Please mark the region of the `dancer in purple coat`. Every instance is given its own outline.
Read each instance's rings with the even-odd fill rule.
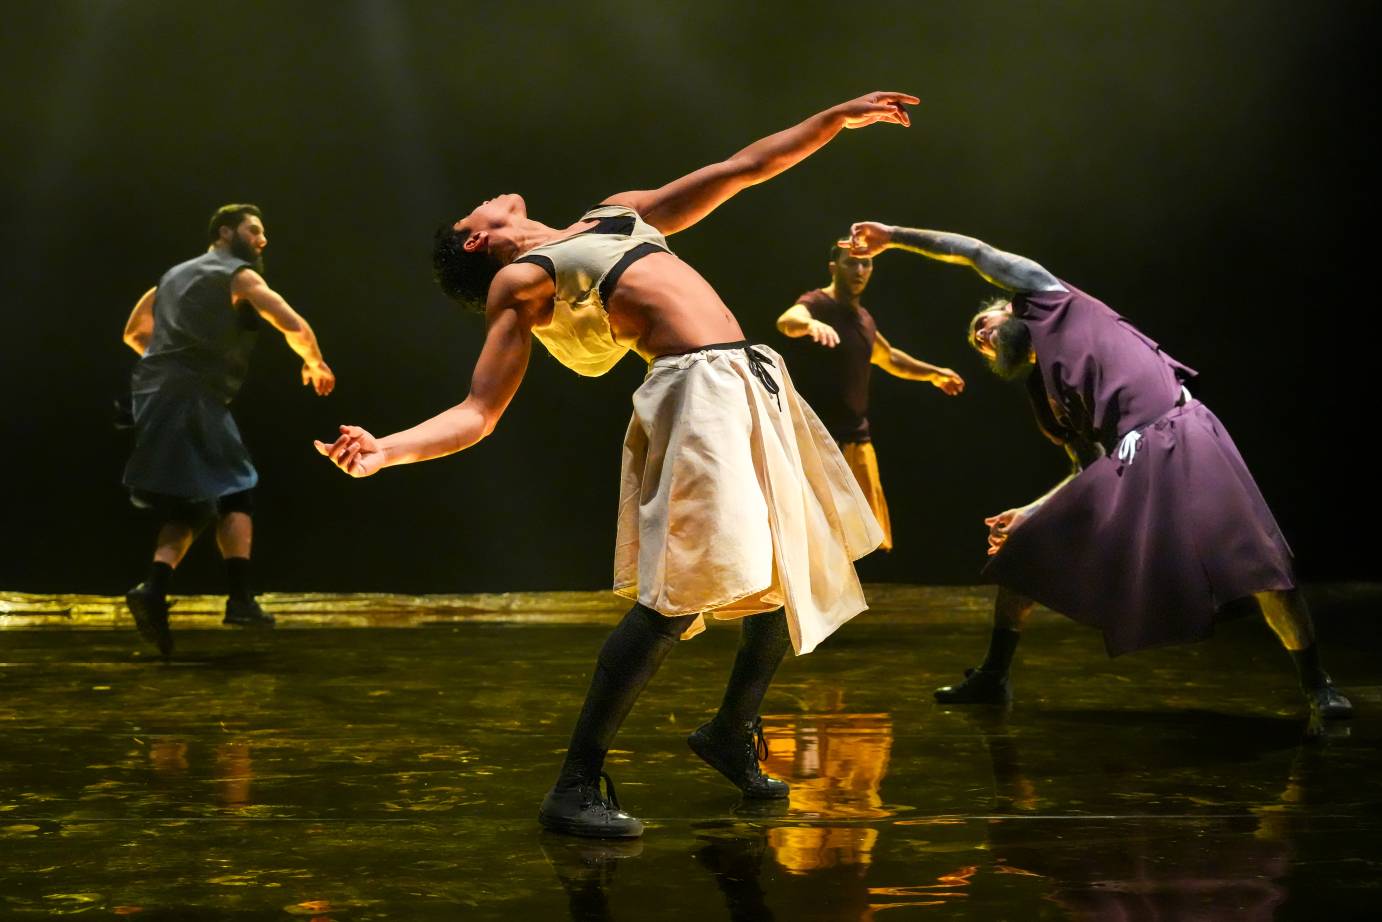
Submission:
[[[962,235],[864,222],[852,225],[850,246],[860,258],[894,247],[970,267],[1009,294],[988,304],[970,321],[969,342],[1002,378],[1022,378],[1039,424],[1050,439],[1065,446],[1075,467],[1070,477],[1030,504],[990,517],[988,579],[998,584],[991,644],[985,660],[959,683],[936,690],[936,699],[946,703],[1003,703],[1011,700],[1009,670],[1023,624],[1036,601],[1103,632],[1109,655],[1207,638],[1230,602],[1251,596],[1295,662],[1313,716],[1325,719],[1350,717],[1352,704],[1334,687],[1320,663],[1311,617],[1294,575],[1290,548],[1223,424],[1184,386],[1195,374],[1103,303],[1055,277],[1037,263]]]

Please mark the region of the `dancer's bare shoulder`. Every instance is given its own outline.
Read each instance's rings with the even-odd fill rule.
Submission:
[[[487,300],[486,313],[492,319],[497,312],[512,310],[529,326],[540,324],[551,310],[555,291],[553,280],[541,266],[531,263],[515,262],[501,268],[491,283]]]
[[[641,215],[648,204],[648,198],[653,192],[649,190],[643,191],[626,191],[608,197],[600,202],[600,206],[618,206],[630,208]]]

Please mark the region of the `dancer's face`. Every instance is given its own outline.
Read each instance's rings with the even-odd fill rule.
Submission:
[[[486,200],[453,225],[453,229],[466,234],[464,249],[468,252],[489,251],[493,256],[502,257],[503,245],[512,243],[509,231],[516,221],[527,216],[526,203],[520,194],[508,193]]]
[[[857,257],[846,252],[842,252],[831,265],[832,277],[837,291],[843,291],[855,297],[861,294],[869,282],[873,269],[873,260],[867,257]]]
[[[1011,303],[999,308],[988,310],[980,314],[975,324],[971,345],[989,360],[996,358],[996,349],[994,343],[994,339],[999,329],[1011,316]]]
[[[267,245],[267,237],[261,219],[253,215],[246,215],[234,231],[224,227],[220,229],[221,239],[226,240],[232,253],[236,256],[253,264],[256,271],[263,272],[263,252]]]

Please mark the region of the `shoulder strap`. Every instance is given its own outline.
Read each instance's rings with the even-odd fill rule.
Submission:
[[[548,256],[541,254],[529,254],[514,260],[514,263],[527,263],[536,265],[545,270],[555,284],[557,278],[557,274],[555,266],[553,262]]]

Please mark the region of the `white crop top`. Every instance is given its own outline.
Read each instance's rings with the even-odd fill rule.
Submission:
[[[629,207],[608,204],[589,210],[580,220],[597,220],[595,227],[532,249],[515,261],[540,265],[552,277],[555,287],[554,305],[551,320],[544,326],[531,329],[555,359],[583,376],[599,376],[610,370],[630,348],[615,342],[605,307],[622,272],[636,260],[653,252],[669,252],[664,236]]]

